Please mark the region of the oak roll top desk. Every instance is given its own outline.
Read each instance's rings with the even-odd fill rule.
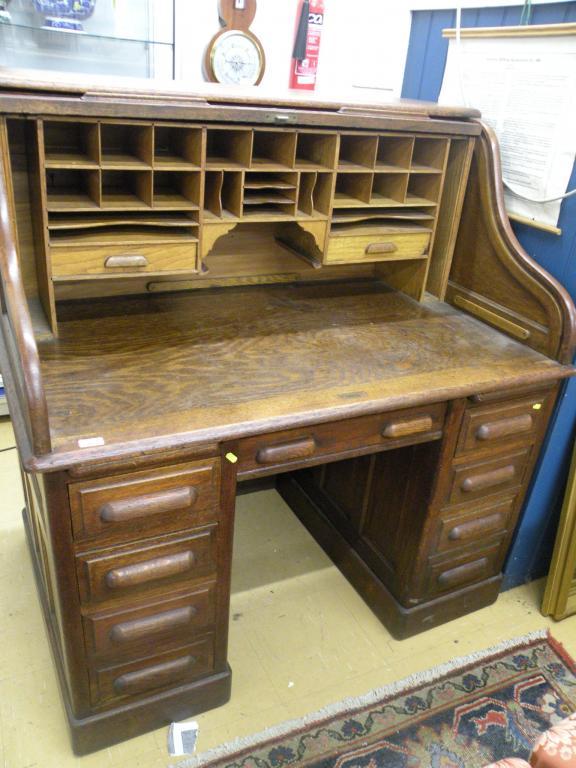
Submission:
[[[8,72],[0,73],[0,199],[1,365],[19,450],[26,501],[24,517],[45,618],[75,751],[85,753],[226,702],[232,684],[227,652],[232,536],[237,483],[274,475],[279,492],[393,634],[405,637],[491,603],[499,592],[501,570],[562,379],[572,373],[575,310],[568,295],[519,246],[504,215],[496,141],[474,110],[411,102],[388,105],[275,99],[259,95],[152,90],[149,83],[89,85]]]

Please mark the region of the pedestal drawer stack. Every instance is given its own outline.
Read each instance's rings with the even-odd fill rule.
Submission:
[[[501,570],[503,562],[521,505],[526,487],[525,479],[531,472],[535,457],[534,447],[539,445],[556,393],[556,388],[548,388],[511,399],[493,399],[488,395],[471,398],[467,401],[451,466],[446,475],[447,480],[442,491],[441,508],[422,591],[427,596],[436,596],[497,575]]]
[[[185,683],[214,672],[218,665],[215,637],[219,609],[216,583],[219,571],[218,554],[220,494],[220,460],[210,460],[74,483],[68,487],[76,552],[76,564],[92,707],[101,707]]]

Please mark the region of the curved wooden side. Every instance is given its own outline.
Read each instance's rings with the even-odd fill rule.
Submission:
[[[446,296],[447,301],[547,356],[563,363],[571,363],[576,341],[576,310],[570,297],[562,286],[525,252],[513,233],[505,210],[498,143],[494,134],[488,126],[482,124],[482,134],[478,139],[472,163],[466,196]]]
[[[0,127],[0,337],[1,355],[0,362],[9,400],[10,411],[17,431],[23,426],[31,453],[35,455],[50,453],[51,447],[47,404],[42,380],[39,356],[23,286],[16,248],[16,237],[13,218],[10,213],[10,194],[6,168],[7,148],[4,123]]]

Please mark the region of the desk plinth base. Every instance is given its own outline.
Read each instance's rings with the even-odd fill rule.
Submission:
[[[68,721],[74,753],[78,755],[84,755],[168,725],[173,722],[182,720],[225,704],[231,697],[231,670],[228,665],[225,671],[180,687],[156,694],[145,699],[80,719],[75,718],[66,707]]]
[[[70,731],[74,753],[79,756],[85,755],[156,729],[223,705],[229,701],[231,694],[231,667],[227,664],[225,670],[178,687],[152,694],[148,697],[82,718],[75,717],[67,693],[68,688],[54,628],[49,615],[44,589],[33,547],[27,510],[22,513],[26,535],[44,620],[59,681],[59,687]]]
[[[404,639],[441,624],[482,608],[494,602],[498,596],[502,579],[501,574],[443,596],[428,601],[412,608],[406,608],[399,603],[383,583],[330,521],[293,476],[283,475],[277,478],[277,490],[299,519],[390,632],[397,639]]]

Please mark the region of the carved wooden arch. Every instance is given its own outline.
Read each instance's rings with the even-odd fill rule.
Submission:
[[[482,123],[482,133],[476,144],[446,297],[447,301],[547,356],[563,363],[571,362],[576,342],[576,314],[573,303],[565,289],[534,260],[524,250],[513,233],[505,210],[499,152],[496,137],[489,127]]]

